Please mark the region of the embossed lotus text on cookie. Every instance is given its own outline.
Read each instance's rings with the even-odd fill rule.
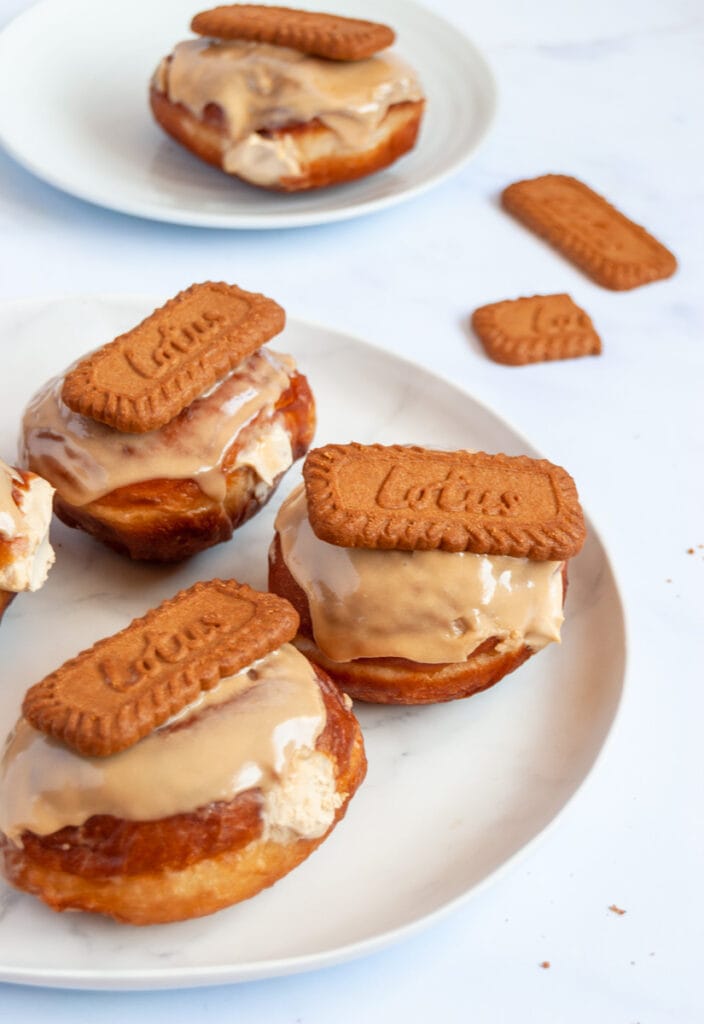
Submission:
[[[675,272],[677,265],[675,256],[643,228],[629,219],[602,197],[577,179],[563,175],[550,174],[512,184],[503,191],[502,200],[504,208],[561,252],[598,283],[613,290],[625,290],[670,276]]]
[[[125,432],[145,432],[164,426],[200,395],[232,371],[249,355],[284,328],[285,312],[276,302],[260,294],[244,291],[233,285],[211,282],[192,286],[158,309],[135,328],[102,347],[83,360],[66,375],[61,398],[74,411]]]
[[[298,615],[288,602],[271,594],[262,594],[232,580],[215,580],[184,590],[120,632],[101,641],[64,664],[27,692],[22,711],[32,726],[88,756],[107,756],[129,747],[197,698],[200,692],[214,688],[220,679],[234,674],[293,638],[298,626]]]
[[[387,25],[328,14],[281,7],[242,4],[222,6],[197,14],[191,22],[191,28],[196,34],[227,40],[249,40],[291,48],[307,54],[335,60],[347,61],[367,58],[391,45],[395,39],[395,32]]]
[[[311,527],[320,539],[339,546],[377,549],[470,551],[476,553],[530,558],[534,560],[564,560],[579,552],[585,537],[585,525],[574,482],[565,470],[545,460],[465,452],[438,452],[417,447],[366,445],[330,445],[310,452],[303,468]]]
[[[601,341],[588,315],[565,293],[503,301],[478,308],[472,315],[472,326],[490,358],[502,364],[517,365],[597,354],[601,353]]]

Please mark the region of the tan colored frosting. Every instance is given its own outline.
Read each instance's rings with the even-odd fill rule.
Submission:
[[[78,507],[121,487],[151,479],[194,479],[208,496],[221,501],[226,493],[226,479],[222,469],[223,458],[241,431],[263,410],[270,414],[238,454],[235,465],[251,465],[266,483],[292,465],[291,443],[283,424],[272,419],[277,400],[288,387],[295,365],[291,357],[262,348],[242,363],[234,373],[189,406],[180,415],[160,429],[142,434],[123,433],[72,411],[61,401],[63,377],[53,379],[32,399],[24,415],[20,457],[25,464],[49,480],[67,501]]]
[[[173,102],[182,104],[200,119],[208,104],[217,104],[224,112],[228,138],[224,145],[223,163],[226,170],[261,184],[272,183],[283,175],[300,173],[295,143],[292,138],[272,139],[256,134],[318,119],[336,134],[341,146],[350,150],[366,149],[373,145],[381,122],[392,104],[423,99],[423,92],[412,68],[392,52],[357,61],[332,61],[306,55],[292,49],[261,43],[196,39],[177,44],[169,61],[162,62],[156,73],[154,83]]]
[[[536,562],[527,559],[438,551],[394,551],[339,547],[320,540],[309,525],[304,487],[300,487],[283,503],[276,520],[284,560],[290,572],[308,598],[316,645],[332,660],[343,661],[367,657],[398,657],[424,663],[457,663],[463,661],[489,637],[499,637],[498,651],[511,651],[525,644],[536,650],[560,638],[562,615],[562,562]]]
[[[79,826],[93,815],[104,814],[135,821],[156,820],[201,808],[215,801],[228,801],[252,787],[262,791],[262,811],[267,831],[290,829],[305,835],[320,835],[331,825],[337,803],[332,761],[313,748],[326,723],[325,706],[311,664],[288,643],[236,675],[228,677],[143,740],[120,753],[103,758],[85,757],[34,729],[21,718],[7,744],[0,770],[0,830],[16,844],[25,828],[39,835],[48,835],[68,825]],[[292,798],[283,803],[282,791]]]

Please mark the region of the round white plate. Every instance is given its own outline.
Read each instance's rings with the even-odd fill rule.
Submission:
[[[261,229],[308,225],[349,218],[405,200],[445,178],[470,157],[486,133],[494,115],[496,85],[481,52],[442,18],[408,0],[306,0],[305,6],[389,22],[398,32],[397,49],[419,70],[429,103],[416,149],[389,169],[356,182],[312,193],[287,196],[270,193],[241,183],[206,165],[165,135],[152,119],[147,102],[148,82],[155,67],[177,42],[189,36],[190,17],[204,5],[192,0],[122,0],[118,3],[97,3],[93,0],[44,0],[14,21],[0,36],[0,94],[7,99],[0,106],[0,141],[21,164],[51,184],[81,198],[112,209],[157,220],[209,227]]]
[[[367,953],[404,937],[468,897],[546,828],[584,781],[610,729],[622,690],[626,638],[619,596],[604,548],[592,527],[586,546],[571,567],[563,645],[548,648],[494,688],[468,700],[420,708],[356,706],[366,739],[370,772],[343,821],[322,847],[296,871],[252,900],[210,917],[178,924],[138,929],[82,914],[55,915],[35,899],[0,885],[0,981],[87,988],[158,988],[240,981],[315,968]],[[18,597],[0,625],[3,670],[0,691],[0,735],[13,726],[25,689],[79,650],[197,580],[231,575],[263,588],[277,498],[227,543],[178,566],[156,567],[132,563],[58,523],[51,529],[58,560],[43,590]],[[513,429],[465,393],[409,363],[332,329],[293,321],[274,346],[294,354],[316,393],[319,410],[318,442],[424,442],[432,445],[537,454]],[[37,387],[79,355],[132,326],[155,306],[136,298],[93,298],[42,302],[19,302],[0,307],[0,352],[4,352],[6,400],[0,406],[0,454],[10,459],[22,408]],[[283,498],[301,478],[297,467],[284,480],[279,493]]]

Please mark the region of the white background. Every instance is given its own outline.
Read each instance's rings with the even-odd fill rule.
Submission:
[[[167,297],[192,281],[223,278],[272,295],[292,314],[356,333],[432,368],[456,382],[516,424],[549,458],[568,467],[611,552],[626,604],[630,635],[628,683],[622,711],[604,758],[557,828],[519,866],[456,913],[410,941],[358,962],[308,975],[237,986],[170,993],[76,993],[0,986],[0,1013],[9,1022],[169,1021],[319,1022],[448,1020],[644,1024],[704,1020],[702,863],[704,852],[702,786],[704,521],[702,514],[704,359],[702,170],[704,10],[698,0],[497,1],[436,0],[429,6],[450,18],[484,49],[499,79],[500,111],[491,136],[473,162],[438,189],[395,209],[343,224],[279,232],[232,233],[158,225],[91,207],[43,185],[0,154],[0,299],[81,293],[142,291]],[[592,185],[672,248],[681,262],[674,279],[626,293],[611,293],[594,285],[500,210],[496,196],[509,181],[548,171],[570,172]],[[591,314],[605,344],[603,357],[514,369],[490,363],[467,327],[468,313],[482,303],[520,295],[566,291]],[[0,0],[2,22],[29,5],[22,0]],[[21,358],[8,339],[0,339],[3,360]],[[2,454],[11,454],[14,439],[1,440]]]

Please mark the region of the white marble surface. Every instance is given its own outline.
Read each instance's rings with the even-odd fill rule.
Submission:
[[[701,57],[704,29],[700,3],[596,0],[578,5],[539,0],[529,7],[515,0],[490,5],[438,0],[433,4],[483,45],[498,76],[502,100],[494,132],[476,159],[451,181],[409,204],[356,222],[285,232],[242,235],[162,226],[95,209],[43,186],[0,155],[0,298],[112,291],[170,294],[190,280],[227,277],[277,296],[291,313],[358,333],[440,371],[517,424],[551,459],[568,465],[611,550],[626,602],[631,646],[627,691],[613,740],[599,766],[554,832],[522,864],[454,915],[391,950],[315,974],[193,992],[100,994],[0,988],[2,1017],[18,1022],[105,1020],[192,1020],[194,1015],[261,1022],[464,1019],[661,1024],[700,1021],[704,1015],[700,970],[704,914],[701,875],[704,829],[701,795],[702,645],[702,387],[702,86]],[[496,195],[509,180],[548,170],[573,172],[603,192],[672,247],[682,264],[674,279],[623,295],[600,290],[502,213]],[[514,370],[491,364],[465,328],[467,313],[478,304],[507,296],[567,290],[590,311],[605,341],[602,358]],[[2,0],[4,19],[27,6],[22,0]],[[23,358],[7,341],[6,360]],[[623,917],[608,911],[613,903],[627,910]]]

